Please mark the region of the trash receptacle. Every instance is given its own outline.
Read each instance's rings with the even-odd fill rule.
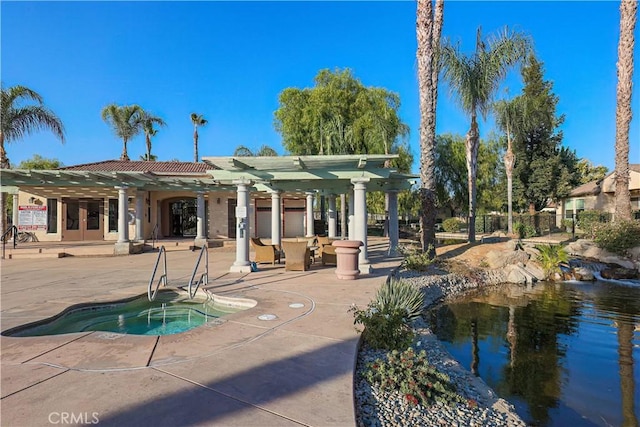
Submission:
[[[337,266],[335,272],[338,279],[347,280],[355,280],[360,275],[358,260],[360,251],[359,247],[364,244],[358,240],[338,240],[331,243],[335,247],[336,257],[336,262]]]

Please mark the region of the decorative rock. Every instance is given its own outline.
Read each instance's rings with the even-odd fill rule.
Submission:
[[[575,280],[582,281],[594,281],[595,277],[592,271],[587,268],[583,267],[578,267],[574,269],[573,270],[573,275],[575,279]]]
[[[603,269],[600,273],[603,278],[608,279],[622,280],[629,279],[634,279],[638,278],[638,271],[634,269],[627,268],[621,267],[615,267]]]

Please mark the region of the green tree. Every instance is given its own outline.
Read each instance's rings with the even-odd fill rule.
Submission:
[[[199,140],[198,130],[197,130],[199,126],[204,126],[209,122],[202,116],[204,115],[199,115],[193,112],[190,117],[191,121],[194,126],[194,132],[193,136],[194,142],[194,162],[198,162],[199,155],[198,154],[198,138]]]
[[[595,166],[587,159],[580,159],[577,164],[577,171],[579,175],[579,183],[584,184],[595,181],[601,180],[605,178],[608,172],[608,167],[600,165]]]
[[[420,174],[421,178],[420,197],[421,204],[420,217],[420,232],[421,248],[423,252],[429,251],[429,257],[434,259],[436,242],[435,238],[436,208],[436,182],[435,178],[436,110],[438,90],[439,66],[439,49],[441,32],[443,23],[444,0],[437,0],[434,12],[430,0],[418,0],[417,5],[417,20],[416,24],[418,73],[420,106]]]
[[[468,221],[468,242],[475,242],[476,185],[478,148],[479,144],[479,130],[477,122],[478,113],[486,118],[492,106],[493,98],[509,69],[525,58],[530,48],[530,42],[522,33],[511,32],[507,29],[488,39],[487,44],[482,40],[480,27],[477,33],[476,49],[474,53],[468,56],[462,53],[459,48],[448,43],[443,48],[442,53],[443,77],[448,83],[452,92],[457,95],[457,100],[461,107],[470,117],[471,123],[466,142],[466,159],[468,175],[469,200]]]
[[[43,98],[36,92],[24,86],[14,86],[7,89],[0,87],[0,169],[10,168],[10,163],[5,150],[5,142],[9,143],[17,141],[34,132],[42,130],[49,130],[63,143],[65,142],[64,127],[60,119],[48,108],[44,105]],[[24,103],[31,101],[36,105]]]
[[[629,130],[632,117],[632,110],[631,106],[634,44],[634,31],[637,19],[638,2],[634,0],[622,0],[620,6],[620,37],[618,47],[618,55],[617,70],[618,80],[616,94],[616,127],[615,150],[615,211],[614,220],[631,220],[631,213],[629,182],[630,177],[629,168]]]
[[[146,145],[146,155],[144,156],[144,160],[156,161],[156,157],[151,154],[152,143],[151,142],[151,138],[157,134],[158,130],[154,128],[154,125],[162,126],[166,126],[164,120],[145,111],[142,111],[140,115],[141,126],[143,131],[145,135]]]
[[[54,158],[53,159],[45,158],[35,153],[32,158],[25,160],[21,161],[18,166],[18,169],[37,170],[50,170],[57,169],[63,167],[63,163],[59,160]]]
[[[233,156],[241,157],[266,156],[273,157],[278,156],[277,151],[271,147],[267,145],[262,145],[255,153],[247,147],[243,145],[239,145],[234,151]]]
[[[342,154],[381,154],[386,153],[399,154],[401,158],[393,162],[393,166],[399,168],[410,167],[412,160],[405,141],[409,129],[398,116],[400,101],[398,95],[385,89],[365,86],[355,78],[350,69],[331,71],[323,68],[315,77],[315,86],[311,88],[286,88],[279,94],[279,106],[274,115],[274,124],[276,131],[282,135],[285,150],[295,155]]]
[[[120,160],[126,161],[130,160],[127,151],[127,145],[128,141],[137,135],[142,129],[141,119],[143,112],[142,108],[137,105],[119,106],[115,104],[111,104],[104,107],[101,113],[102,118],[112,129],[116,136],[122,139],[123,143],[123,149]]]
[[[577,159],[574,152],[561,148],[562,134],[558,129],[564,120],[564,116],[556,116],[556,106],[559,98],[552,93],[553,83],[543,80],[543,65],[531,54],[522,70],[524,85],[522,94],[514,101],[522,103],[524,114],[524,125],[513,130],[513,146],[516,157],[514,172],[514,189],[515,197],[520,208],[528,208],[531,214],[544,208],[550,200],[556,200],[568,194],[570,190],[578,184]]]

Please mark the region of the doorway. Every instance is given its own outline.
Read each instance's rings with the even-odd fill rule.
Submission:
[[[194,197],[187,199],[183,199],[172,202],[169,204],[169,208],[171,221],[171,230],[170,235],[174,237],[194,237],[197,233],[197,201]]]
[[[104,223],[103,201],[94,199],[62,199],[63,218],[62,219],[62,241],[104,240]]]

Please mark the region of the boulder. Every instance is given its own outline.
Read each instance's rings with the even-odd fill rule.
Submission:
[[[619,267],[610,267],[604,269],[600,272],[601,276],[606,279],[620,280],[631,279],[635,279],[639,278],[638,270],[629,268]]]
[[[574,269],[573,270],[573,276],[575,280],[582,281],[594,281],[595,277],[592,271],[587,268],[583,267],[578,267]]]

